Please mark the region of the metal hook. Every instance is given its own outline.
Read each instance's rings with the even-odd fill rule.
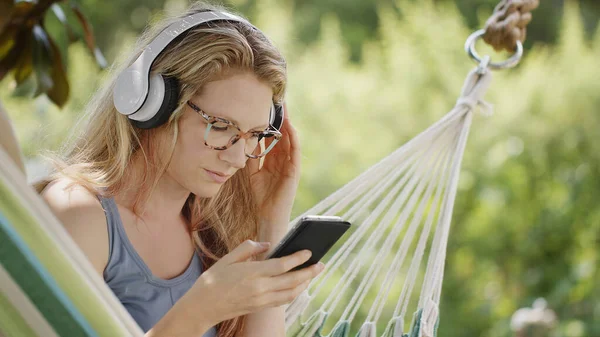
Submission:
[[[515,52],[511,57],[506,60],[502,62],[497,62],[485,61],[485,58],[481,58],[475,49],[475,42],[485,34],[485,30],[482,29],[475,32],[468,37],[465,43],[465,49],[469,56],[479,64],[479,69],[481,69],[482,64],[486,64],[486,67],[493,69],[502,69],[511,68],[517,65],[522,57],[523,53],[523,47],[521,42],[517,40],[517,48]]]

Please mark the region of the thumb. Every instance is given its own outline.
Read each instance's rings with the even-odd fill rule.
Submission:
[[[246,240],[238,246],[233,250],[224,256],[220,261],[227,264],[232,264],[238,262],[242,262],[247,260],[254,256],[262,253],[268,250],[271,244],[267,242],[257,242],[250,240]]]

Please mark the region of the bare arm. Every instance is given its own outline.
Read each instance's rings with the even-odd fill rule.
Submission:
[[[268,336],[279,337],[277,336],[285,337],[285,309],[284,305],[279,307],[269,308],[264,310],[252,313],[247,315],[246,318],[244,331],[240,337],[257,337]],[[271,247],[275,247],[287,232],[287,226],[280,226],[273,229],[273,228],[261,225],[259,228],[261,229],[258,234],[258,241],[267,242],[271,242]],[[286,223],[284,219],[280,219],[279,222]],[[264,258],[267,254],[262,255],[258,258]],[[263,219],[262,221],[268,221]]]
[[[280,307],[267,309],[247,315],[244,331],[240,337],[258,337],[262,336],[285,337],[285,313],[284,306]]]
[[[79,186],[75,186],[68,188],[69,181],[65,179],[61,179],[50,184],[43,192],[42,196],[53,212],[61,222],[72,238],[83,252],[101,277],[108,261],[109,250],[107,224],[103,208],[97,198],[84,188]]]

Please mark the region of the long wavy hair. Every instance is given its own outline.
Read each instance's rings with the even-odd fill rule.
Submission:
[[[158,159],[158,148],[166,145],[158,143],[155,136],[157,132],[166,132],[172,136],[168,151],[173,154],[178,132],[178,122],[186,101],[201,91],[205,84],[222,76],[228,71],[250,71],[272,88],[274,102],[281,103],[286,87],[286,61],[270,40],[259,31],[245,23],[220,21],[195,27],[173,41],[158,57],[152,67],[152,71],[176,77],[181,85],[178,105],[167,122],[158,128],[146,130],[133,126],[126,117],[117,112],[113,104],[113,89],[117,75],[140,55],[142,51],[162,30],[182,17],[208,10],[230,11],[220,6],[199,2],[194,4],[182,15],[163,19],[144,32],[130,56],[119,66],[113,68],[106,85],[97,92],[86,108],[85,116],[76,128],[78,132],[59,155],[53,157],[54,170],[49,177],[35,184],[36,189],[41,192],[50,182],[60,178],[66,178],[98,195],[113,196],[123,191],[130,179],[139,179],[141,188],[134,203],[133,211],[138,215],[143,213],[144,206],[168,165]],[[197,250],[202,254],[204,267],[208,268],[246,239],[256,239],[258,227],[258,211],[250,186],[248,168],[240,170],[223,185],[216,196],[209,198],[201,198],[190,194],[182,211],[191,226],[192,236]],[[244,316],[218,323],[217,328],[220,337],[233,337],[244,328]],[[127,167],[136,156],[142,156],[145,164],[142,175],[134,177]]]

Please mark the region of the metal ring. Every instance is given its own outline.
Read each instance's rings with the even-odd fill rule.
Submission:
[[[492,69],[504,69],[511,68],[517,65],[521,59],[523,55],[523,46],[521,41],[517,41],[517,47],[515,53],[511,57],[506,60],[502,62],[489,62],[488,67]],[[475,49],[475,42],[479,39],[485,34],[485,30],[482,29],[475,32],[468,37],[465,44],[465,50],[471,58],[481,65],[483,59],[478,54]]]

